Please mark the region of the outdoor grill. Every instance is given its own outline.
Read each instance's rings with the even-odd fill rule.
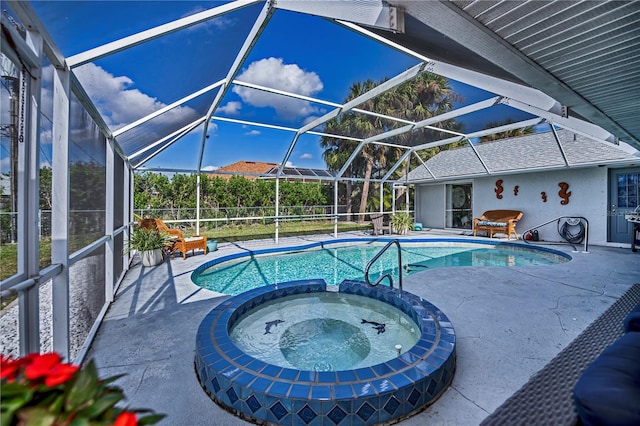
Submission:
[[[625,219],[632,223],[633,228],[632,233],[632,242],[631,240],[632,251],[637,251],[637,246],[640,246],[640,206],[638,206],[632,214],[625,214]]]

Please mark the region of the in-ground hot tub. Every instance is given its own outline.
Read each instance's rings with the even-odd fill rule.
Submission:
[[[303,280],[262,287],[246,292],[222,302],[205,317],[197,331],[195,365],[200,384],[215,402],[242,418],[259,423],[341,425],[387,423],[410,416],[420,411],[436,400],[451,382],[455,368],[455,333],[447,317],[432,304],[411,294],[384,287],[370,287],[355,281],[343,281],[337,292],[328,290],[324,280]]]

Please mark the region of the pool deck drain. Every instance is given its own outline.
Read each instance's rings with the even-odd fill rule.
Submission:
[[[473,267],[432,269],[405,277],[404,289],[424,298],[445,312],[457,332],[457,370],[451,387],[427,410],[401,422],[403,426],[430,424],[447,425],[477,425],[523,385],[532,375],[543,367],[634,283],[640,282],[640,255],[628,249],[592,246],[589,254],[571,252],[571,246],[551,246],[572,256],[572,261],[561,265],[526,267]],[[219,250],[203,256],[201,252],[187,258],[168,261],[154,268],[143,268],[137,262],[126,275],[87,356],[96,360],[101,376],[127,373],[117,382],[126,393],[128,406],[150,408],[169,415],[159,425],[197,425],[236,426],[249,424],[213,404],[199,385],[193,368],[194,344],[198,326],[210,310],[229,297],[201,289],[190,282],[191,272],[202,263],[225,254],[275,246],[272,240],[219,244]],[[331,240],[331,235],[281,239],[278,247],[300,245],[306,241]],[[360,236],[370,238],[362,233],[345,233],[338,237]],[[422,239],[431,235],[426,231],[412,234]],[[437,233],[438,238],[448,233]]]

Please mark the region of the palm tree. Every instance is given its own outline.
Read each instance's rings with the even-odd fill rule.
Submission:
[[[534,126],[526,126],[528,127],[514,129],[506,131],[494,133],[480,138],[480,143],[486,142],[504,139],[521,136],[534,133]],[[513,119],[508,119],[502,123],[496,122],[489,122],[484,128],[489,129],[505,125],[511,124],[515,122]]]
[[[463,99],[450,88],[448,80],[440,75],[429,73],[425,73],[408,83],[404,84],[385,94],[388,98],[388,102],[391,106],[390,111],[396,114],[400,112],[402,117],[413,122],[419,122],[429,118],[435,117],[452,110],[454,102]],[[442,132],[428,128],[422,128],[415,131],[404,133],[395,137],[393,142],[399,145],[408,146],[413,146],[430,141],[434,141],[450,136]],[[460,131],[462,126],[454,120],[447,120],[436,123],[432,126],[447,130]],[[391,148],[392,152],[389,156],[393,164],[403,154],[403,150],[398,148]],[[406,177],[409,170],[409,165],[407,161],[402,167],[399,177]],[[436,154],[443,148],[437,147],[429,150],[429,156],[423,157],[424,161]],[[397,199],[402,199],[404,195],[404,189],[397,193]]]
[[[460,97],[450,87],[446,78],[430,73],[424,73],[418,77],[361,104],[359,108],[385,115],[399,117],[416,122],[439,115],[452,109],[454,102]],[[381,173],[397,160],[403,154],[401,149],[371,143],[364,146],[357,160],[352,163],[348,172],[351,177],[364,177],[360,196],[359,211],[361,219],[366,211],[370,185],[369,181],[375,172]],[[339,134],[364,139],[404,125],[400,123],[375,116],[348,111],[325,123],[325,133]],[[325,150],[324,157],[330,170],[339,170],[355,148],[355,143],[323,135],[321,145]],[[393,139],[394,143],[409,146],[443,137],[437,130],[423,128],[397,136]],[[351,87],[345,103],[371,90],[386,80],[376,83],[371,80],[354,83]],[[436,123],[435,127],[453,130],[457,130],[461,127],[452,120]],[[409,172],[405,163],[402,172],[402,176]]]

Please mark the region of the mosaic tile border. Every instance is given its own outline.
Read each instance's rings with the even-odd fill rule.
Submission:
[[[387,423],[411,416],[434,402],[451,383],[456,366],[454,329],[446,315],[431,303],[405,291],[399,298],[399,290],[386,287],[371,287],[356,281],[344,281],[339,287],[339,291],[377,299],[394,306],[409,315],[421,328],[421,336],[415,346],[400,356],[378,365],[352,370],[321,372],[296,370],[268,364],[245,354],[234,345],[229,336],[229,331],[233,325],[245,312],[262,303],[289,295],[326,291],[327,286],[323,279],[295,281],[257,288],[223,301],[204,318],[198,329],[196,339],[195,370],[202,387],[214,401],[236,415],[252,422],[294,426],[303,425],[367,425]]]

